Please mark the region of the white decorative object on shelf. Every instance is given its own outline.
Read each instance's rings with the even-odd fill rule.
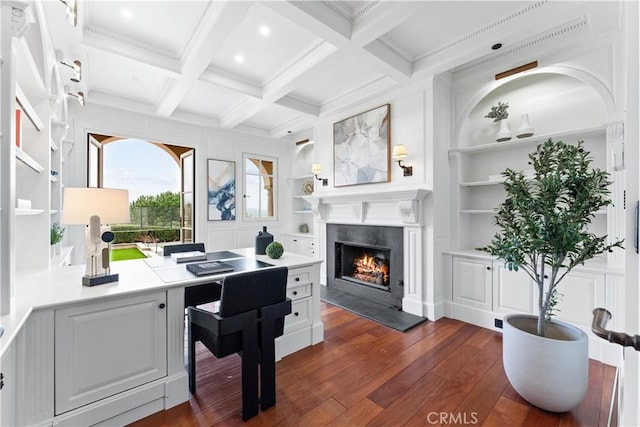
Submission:
[[[16,207],[18,209],[30,209],[32,208],[32,204],[31,200],[26,199],[22,199],[18,198],[17,200]]]
[[[500,127],[498,132],[496,135],[496,141],[501,142],[510,140],[512,137],[512,133],[510,129],[509,128],[507,118],[499,120]]]
[[[534,132],[533,128],[530,126],[528,114],[522,114],[521,117],[521,123],[515,135],[519,138],[524,138],[532,136]]]

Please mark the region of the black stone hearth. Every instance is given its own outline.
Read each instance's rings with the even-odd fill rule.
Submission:
[[[327,224],[327,286],[321,288],[321,299],[327,302],[398,330],[405,331],[428,319],[403,312],[401,308],[404,294],[403,273],[403,227],[338,224]],[[388,266],[388,283],[368,284],[358,280],[354,280],[343,272],[350,270],[341,264],[349,263],[352,258],[346,256],[353,248],[361,247],[373,255],[379,256]]]
[[[428,319],[411,314],[392,309],[385,305],[375,302],[363,299],[353,294],[337,289],[333,289],[326,286],[321,286],[321,299],[328,303],[339,307],[363,317],[374,321],[394,329],[404,332],[424,322]]]

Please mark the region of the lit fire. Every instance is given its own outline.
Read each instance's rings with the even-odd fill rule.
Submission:
[[[354,259],[354,272],[352,277],[359,280],[371,283],[374,283],[381,286],[388,286],[389,278],[389,267],[387,262],[383,258],[366,254],[362,256]]]

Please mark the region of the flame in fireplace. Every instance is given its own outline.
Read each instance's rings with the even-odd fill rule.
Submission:
[[[389,280],[389,266],[384,257],[374,256],[365,253],[360,257],[356,257],[354,260],[354,272],[352,276],[354,278],[366,282],[382,286],[388,286]]]

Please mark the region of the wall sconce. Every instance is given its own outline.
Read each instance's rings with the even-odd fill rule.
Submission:
[[[110,274],[110,244],[115,238],[108,225],[102,226],[102,224],[129,223],[130,219],[128,191],[122,189],[100,188],[77,188],[65,187],[63,195],[63,209],[61,223],[70,225],[75,224],[88,225],[85,235],[85,261],[86,267],[82,282],[83,286],[91,286],[118,281],[118,274]]]
[[[407,166],[402,164],[402,160],[407,156],[407,151],[405,146],[401,144],[393,146],[393,151],[392,156],[394,160],[398,162],[399,166],[404,170],[404,176],[412,176],[412,166]]]
[[[322,171],[321,165],[318,163],[313,163],[312,168],[312,173],[316,179],[322,181],[322,186],[327,186],[328,184],[328,179],[325,179],[318,176]]]
[[[74,94],[70,92],[69,93],[67,88],[67,95],[73,97],[77,99],[78,103],[82,106],[86,105],[85,104],[85,101],[84,94],[82,91],[78,91],[77,94]]]
[[[77,24],[77,0],[60,0],[66,7],[66,18],[67,22],[75,27]]]
[[[81,81],[81,68],[82,66],[80,61],[79,60],[75,60],[72,64],[69,64],[62,61],[60,61],[61,64],[66,66],[72,69],[74,73],[74,77],[71,77],[71,81],[78,83]]]
[[[77,0],[60,0],[60,2],[64,4],[66,7],[66,16],[67,22],[74,26],[74,28],[77,24]]]

